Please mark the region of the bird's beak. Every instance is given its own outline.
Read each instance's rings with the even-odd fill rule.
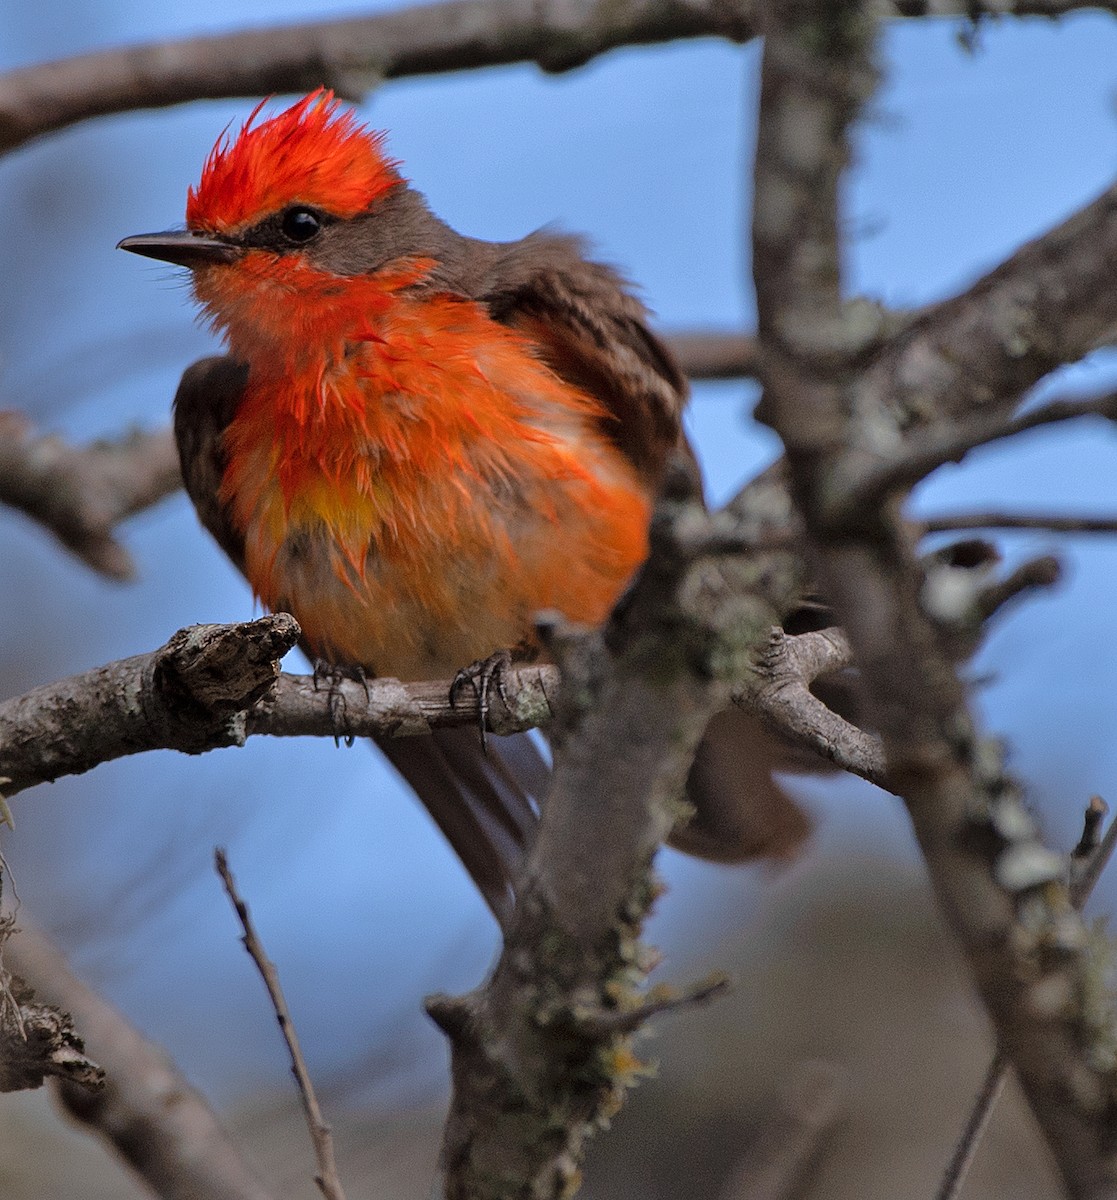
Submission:
[[[140,255],[190,268],[235,261],[241,252],[240,247],[215,237],[190,231],[168,231],[158,233],[137,235],[124,238],[118,243],[117,247]]]

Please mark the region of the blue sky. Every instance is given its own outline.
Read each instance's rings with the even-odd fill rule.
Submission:
[[[389,1027],[399,1047],[385,1074],[419,1090],[441,1077],[440,1039],[417,1011],[421,993],[473,985],[496,949],[489,918],[422,814],[365,746],[340,752],[327,742],[258,743],[196,759],[166,754],[126,761],[18,798],[17,831],[2,843],[29,909],[56,928],[89,973],[208,1088],[230,1099],[255,1082],[283,1086],[286,1067],[208,860],[215,842],[224,843],[282,972],[309,1052],[319,1069],[345,1067],[363,1047],[338,1044],[320,993],[329,992],[372,1044]],[[749,325],[752,311],[745,236],[758,62],[756,48],[701,42],[615,53],[559,78],[525,67],[391,83],[362,108],[438,213],[463,232],[506,240],[549,222],[583,232],[638,284],[664,327]],[[885,84],[860,132],[848,196],[850,286],[902,306],[949,295],[1104,188],[1114,175],[1117,22],[1089,14],[1062,23],[1001,21],[983,30],[976,53],[963,50],[949,21],[892,26],[884,41]],[[6,289],[0,332],[0,406],[25,407],[44,426],[81,438],[164,423],[181,367],[212,347],[174,273],[114,251],[118,238],[179,223],[187,190],[218,132],[250,110],[250,101],[205,103],[87,123],[0,161],[8,234],[0,243]],[[999,626],[975,670],[989,681],[976,694],[992,728],[1004,733],[1054,836],[1068,843],[1087,795],[1116,789],[1117,665],[1110,625],[1117,550],[1109,541],[1025,536],[1003,539],[1009,557],[1057,546],[1069,570],[1057,593],[1021,608]],[[132,521],[124,532],[143,576],[133,587],[107,585],[61,555],[37,529],[0,512],[0,676],[9,692],[157,645],[184,623],[241,619],[254,611],[247,589],[203,533],[182,496]],[[989,506],[1113,512],[1117,449],[1112,431],[1088,424],[1043,432],[939,473],[916,497],[925,512]],[[108,4],[10,8],[0,52],[3,67],[129,41],[322,15],[295,3]],[[653,928],[675,976],[719,935],[716,917],[730,895],[773,905],[811,858],[782,877],[706,867],[664,857],[671,888]],[[690,420],[713,497],[725,496],[775,453],[773,437],[750,422],[754,390],[745,383],[697,387]],[[913,854],[899,806],[859,785],[809,782],[802,787],[821,823],[814,852],[820,859],[870,844],[884,854]],[[1068,387],[1113,378],[1113,364],[1101,355],[1089,370],[1070,373]],[[92,936],[110,911],[124,937]]]

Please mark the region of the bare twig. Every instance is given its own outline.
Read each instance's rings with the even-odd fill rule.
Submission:
[[[767,1116],[721,1194],[721,1200],[790,1200],[799,1194],[805,1175],[840,1115],[841,1082],[835,1067],[827,1062],[807,1061],[797,1065],[780,1091],[772,1110]]]
[[[960,461],[973,449],[1044,426],[1094,416],[1117,420],[1117,393],[1109,392],[1086,399],[1055,399],[1015,416],[1007,417],[997,412],[956,420],[947,426],[915,433],[891,456],[871,465],[862,466],[860,478],[844,481],[844,503],[855,511],[872,511],[892,492],[909,489],[939,467],[947,463]]]
[[[186,1081],[162,1049],[145,1039],[120,1013],[78,979],[59,950],[23,916],[20,930],[8,943],[7,952],[12,968],[33,985],[39,996],[71,1014],[106,1073],[106,1086],[96,1094],[60,1081],[57,1094],[70,1114],[109,1143],[121,1158],[164,1200],[269,1200],[269,1193],[251,1172],[199,1093]]]
[[[1117,517],[1076,517],[1059,515],[1031,514],[1017,514],[1002,512],[985,512],[987,513],[947,515],[918,522],[920,528],[927,533],[979,530],[1032,530],[1071,534],[1117,534]]]
[[[243,930],[242,942],[257,968],[265,985],[291,1058],[293,1071],[306,1117],[319,1170],[314,1180],[326,1200],[345,1200],[345,1193],[337,1171],[331,1130],[324,1118],[299,1043],[297,1033],[281,987],[275,964],[270,960],[252,922],[247,904],[239,895],[223,849],[217,848],[214,856],[215,866]]]
[[[775,628],[754,675],[734,691],[733,699],[766,718],[775,732],[841,768],[891,791],[881,740],[838,715],[809,690],[818,677],[852,665],[852,654],[847,640],[838,628],[789,637],[782,629]]]
[[[960,1135],[936,1193],[935,1200],[956,1200],[968,1175],[978,1148],[1009,1076],[1011,1065],[999,1049],[992,1058],[963,1130]]]
[[[1081,911],[1117,848],[1117,821],[1112,821],[1105,833],[1092,849],[1084,849],[1094,841],[1098,829],[1108,812],[1108,807],[1100,796],[1091,798],[1085,814],[1083,836],[1073,853],[1070,889],[1071,898],[1075,908]]]
[[[130,580],[136,572],[128,552],[113,537],[113,528],[124,518],[150,506],[181,487],[177,454],[169,430],[153,434],[136,432],[118,441],[101,441],[82,448],[72,448],[54,436],[35,435],[25,417],[12,411],[0,412],[0,502],[15,507],[52,531],[67,548],[98,572],[116,580]]]

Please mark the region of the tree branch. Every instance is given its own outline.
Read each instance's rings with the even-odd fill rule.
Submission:
[[[885,350],[859,383],[864,416],[873,412],[877,426],[872,445],[880,445],[885,433],[879,422],[886,421],[893,427],[897,453],[904,451],[901,442],[916,428],[944,429],[957,419],[985,418],[993,431],[1032,386],[1055,367],[1082,359],[1117,322],[1117,290],[1112,287],[1111,263],[1117,252],[1117,188],[1115,184],[1056,228],[1030,242],[958,296],[924,310]],[[873,459],[865,453],[863,461],[850,461],[860,470],[873,467]]]
[[[893,491],[909,489],[939,467],[952,462],[959,462],[975,448],[1049,425],[1094,416],[1117,422],[1117,392],[1108,392],[1098,396],[1081,399],[1054,399],[1014,416],[1008,416],[1000,412],[980,413],[968,418],[959,417],[950,423],[912,432],[894,454],[864,469],[860,477],[844,481],[844,502],[851,510],[872,511]]]
[[[946,515],[917,522],[925,533],[979,530],[1033,530],[1071,534],[1117,534],[1117,517],[1078,517],[1050,514],[1016,514],[992,511],[983,513]]]
[[[549,1197],[570,1194],[588,1137],[615,1108],[642,1068],[613,1015],[648,1012],[641,986],[650,958],[638,941],[641,925],[658,887],[650,871],[652,856],[677,819],[677,798],[706,723],[727,698],[729,680],[745,670],[753,648],[766,637],[774,613],[763,598],[732,587],[694,551],[696,530],[708,522],[694,481],[677,474],[653,521],[650,558],[603,633],[576,635],[557,624],[549,643],[562,665],[565,682],[554,724],[555,770],[500,961],[483,989],[462,998],[433,997],[427,1007],[451,1040],[454,1093],[442,1150],[447,1200],[505,1200],[509,1195]]]
[[[776,733],[841,768],[887,790],[894,790],[888,779],[883,748],[879,739],[839,716],[810,691],[810,685],[821,676],[852,666],[852,653],[845,635],[838,629],[789,636],[779,627],[772,629],[769,642],[753,676],[733,691],[733,701],[763,716]]]
[[[220,746],[244,744],[246,711],[272,687],[279,674],[278,659],[296,643],[300,632],[296,621],[285,613],[231,626],[196,626],[179,631],[159,651],[116,662],[75,677],[38,688],[0,705],[0,791],[9,796],[37,783],[88,770],[99,763],[149,748],[172,748],[193,754]]]
[[[0,154],[82,120],[137,109],[163,107],[198,100],[308,91],[325,84],[346,98],[359,99],[387,79],[531,61],[550,73],[571,70],[614,48],[712,36],[743,43],[755,36],[754,0],[597,0],[450,0],[372,15],[103,50],[11,71],[0,77]],[[973,19],[982,13],[1057,16],[1087,7],[1117,12],[1114,2],[1081,3],[1070,0],[938,0],[934,3],[881,0],[880,14],[915,17],[955,14]]]
[[[0,77],[0,153],[84,119],[142,108],[164,107],[195,100],[309,91],[321,84],[355,100],[388,79],[530,61],[551,72],[567,71],[619,46],[661,43],[686,38],[716,36],[744,42],[753,36],[750,0],[463,0],[450,0],[366,16],[132,46],[96,52],[12,71]]]
[[[77,1034],[71,1015],[50,1003],[44,1003],[27,980],[14,975],[9,968],[11,939],[17,932],[14,916],[4,915],[0,920],[0,1075],[0,1093],[40,1088],[47,1078],[68,1081],[71,1087],[86,1091],[97,1091],[105,1086],[104,1069],[86,1056],[83,1039]],[[5,864],[0,856],[0,885]]]
[[[146,1040],[122,1015],[75,976],[60,951],[41,933],[21,918],[22,927],[4,949],[13,968],[33,985],[38,994],[72,1015],[106,1072],[106,1087],[95,1093],[60,1082],[57,1095],[72,1116],[110,1143],[117,1153],[163,1200],[270,1200],[269,1193],[250,1172],[203,1098],[184,1079],[161,1048]]]
[[[898,447],[907,429],[981,412],[995,415],[1014,405],[1020,392],[1053,365],[1082,353],[1117,313],[1110,263],[1117,248],[1117,190],[1112,190],[1051,234],[1025,248],[963,296],[922,316],[880,353],[868,357],[862,310],[841,300],[838,197],[851,123],[871,91],[875,45],[871,5],[772,0],[765,9],[753,255],[764,369],[763,414],[785,441],[792,490],[822,586],[855,651],[868,723],[881,732],[891,785],[903,796],[940,903],[967,953],[977,985],[1073,1197],[1111,1197],[1117,1188],[1111,1101],[1117,1081],[1102,1052],[1112,1032],[1090,1003],[1090,978],[1099,970],[1061,878],[1064,860],[1043,846],[996,744],[979,735],[953,660],[956,631],[927,615],[913,529],[901,518],[898,498],[869,510],[850,504],[846,485],[893,429]]]
[[[71,448],[54,436],[33,435],[29,422],[19,412],[0,412],[0,502],[18,509],[52,531],[63,544],[96,571],[116,580],[131,580],[136,572],[130,556],[111,534],[117,522],[158,502],[181,487],[177,452],[169,430],[151,434],[136,431],[117,441],[99,441],[80,449]]]
[[[315,1182],[326,1200],[345,1200],[345,1194],[337,1168],[331,1129],[324,1119],[279,978],[276,966],[270,959],[252,921],[248,907],[238,891],[223,849],[215,850],[215,867],[243,930],[242,942],[262,978],[290,1056],[300,1098],[304,1111],[318,1166]]]

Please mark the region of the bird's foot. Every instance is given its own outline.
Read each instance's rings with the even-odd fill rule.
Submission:
[[[494,686],[505,706],[510,706],[504,678],[505,672],[510,669],[512,662],[512,652],[504,648],[459,670],[452,681],[449,693],[450,705],[454,707],[463,688],[469,686],[477,697],[479,708],[479,724],[482,747],[487,751],[487,721],[490,708],[490,699]]]
[[[367,702],[369,693],[366,673],[362,667],[336,664],[320,658],[314,661],[312,678],[315,691],[321,690],[324,685],[327,690],[327,704],[334,731],[335,746],[340,746],[342,739],[348,748],[353,745],[356,736],[349,725],[346,702],[340,685],[347,679],[361,684]]]

